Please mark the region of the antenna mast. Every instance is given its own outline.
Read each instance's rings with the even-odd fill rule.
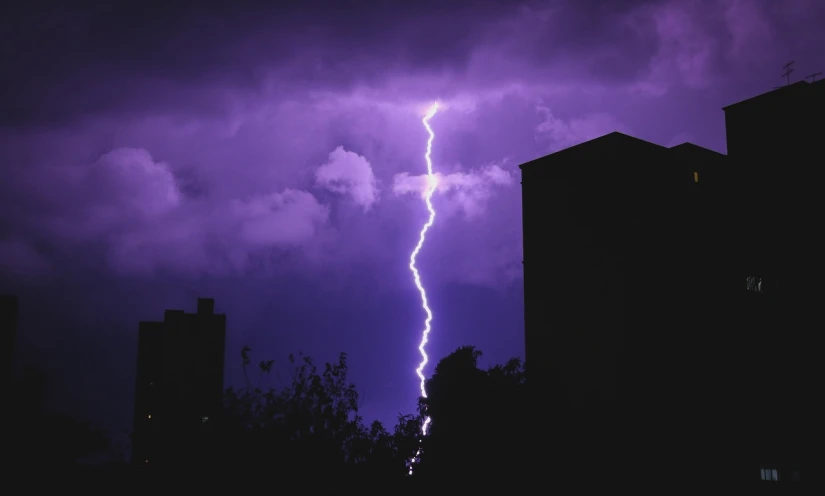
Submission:
[[[818,76],[820,76],[823,74],[820,72],[816,72],[818,73],[814,73],[804,77],[806,78],[804,79],[809,79],[812,81],[810,82],[815,82]]]
[[[795,70],[791,67],[794,63],[794,61],[790,61],[790,62],[783,66],[784,71],[786,71],[781,75],[786,78],[786,84],[789,85],[790,83],[790,74]]]

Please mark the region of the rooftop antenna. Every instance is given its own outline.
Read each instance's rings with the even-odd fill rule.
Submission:
[[[823,74],[820,72],[816,72],[818,73],[814,73],[804,77],[806,78],[804,79],[809,79],[812,81],[810,82],[815,82],[817,78],[817,76],[821,76]]]
[[[784,65],[783,68],[786,71],[781,76],[786,78],[786,84],[789,85],[790,83],[790,74],[795,70],[791,67],[794,63],[794,61],[790,61],[790,62]]]

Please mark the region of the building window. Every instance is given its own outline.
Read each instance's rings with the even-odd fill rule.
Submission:
[[[694,179],[694,183],[698,183],[699,179],[699,173],[695,171],[694,170],[693,177]]]
[[[759,276],[747,276],[746,279],[746,289],[753,292],[762,293],[762,278]]]
[[[206,423],[209,419],[209,417],[207,416],[203,416],[201,417],[202,423]]]
[[[761,480],[766,481],[779,481],[778,473],[778,469],[767,469],[763,468],[761,471]]]

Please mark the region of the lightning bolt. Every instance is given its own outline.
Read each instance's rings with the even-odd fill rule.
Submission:
[[[416,259],[425,242],[427,232],[432,226],[435,220],[436,212],[432,204],[432,197],[437,186],[437,178],[434,173],[431,158],[432,146],[435,135],[428,121],[436,114],[439,105],[435,101],[421,121],[429,134],[426,148],[425,159],[427,166],[427,188],[423,196],[429,213],[428,219],[421,229],[418,242],[410,256],[409,267],[413,275],[415,284],[421,296],[422,307],[426,314],[422,336],[418,349],[423,358],[415,372],[420,380],[421,397],[427,398],[425,384],[426,380],[423,371],[429,360],[425,349],[431,329],[431,322],[433,318],[433,314],[429,306],[426,291],[421,281],[420,275],[416,265]],[[422,425],[422,435],[426,435],[431,419],[428,415]],[[418,459],[420,453],[419,449],[414,460]],[[412,461],[409,473],[412,474]]]

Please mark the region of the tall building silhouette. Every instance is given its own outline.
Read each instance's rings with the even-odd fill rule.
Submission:
[[[760,477],[780,483],[798,481],[821,485],[824,456],[820,454],[823,441],[822,379],[825,375],[816,343],[821,320],[821,285],[818,277],[823,265],[821,259],[825,246],[821,240],[822,184],[824,174],[821,165],[825,151],[825,81],[810,83],[803,81],[724,107],[729,157],[737,173],[732,182],[737,200],[730,205],[731,227],[739,241],[737,256],[729,262],[745,281],[735,307],[735,327],[740,337],[736,366],[741,371],[735,389],[739,434],[737,444],[742,447],[749,469],[758,462]]]
[[[191,314],[178,310],[166,310],[163,322],[140,322],[134,418],[132,459],[135,464],[151,466],[164,466],[179,465],[196,461],[216,419],[220,416],[222,407],[226,324],[226,315],[214,313],[214,299],[198,299],[196,313]]]
[[[776,473],[782,481],[805,480],[807,452],[819,438],[815,417],[823,412],[816,406],[819,365],[812,355],[814,336],[809,322],[815,322],[816,277],[810,277],[823,250],[816,231],[819,173],[812,164],[822,150],[824,84],[801,82],[725,108],[729,152],[727,156],[688,143],[667,148],[615,132],[522,165],[526,355],[538,411],[555,416],[541,434],[558,449],[557,462],[584,477],[637,482],[643,480],[748,483]]]

